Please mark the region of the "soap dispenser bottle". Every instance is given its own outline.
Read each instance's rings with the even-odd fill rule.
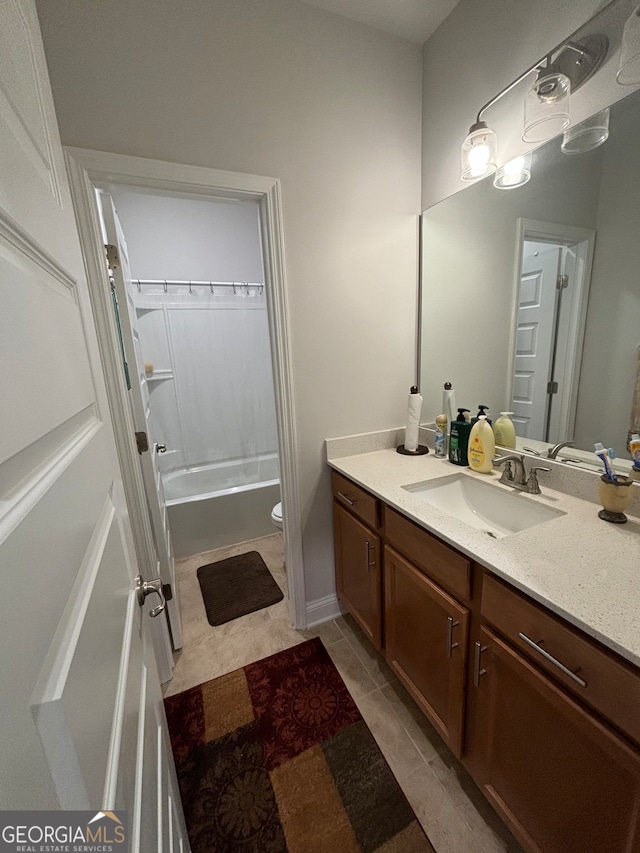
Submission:
[[[471,429],[469,437],[468,454],[469,466],[474,470],[481,473],[488,473],[492,471],[493,465],[493,459],[495,452],[495,444],[494,433],[485,415],[480,415],[478,419]]]
[[[478,407],[478,413],[471,421],[472,427],[476,423],[481,416],[485,416],[488,424],[490,425],[493,423],[485,411],[490,407],[481,403]]]
[[[512,412],[501,412],[499,417],[493,426],[494,435],[496,444],[509,449],[516,449],[516,438],[515,427],[511,418]]]
[[[468,466],[468,458],[467,451],[470,432],[472,428],[470,422],[466,420],[465,415],[469,410],[465,408],[458,408],[458,414],[456,419],[451,423],[449,445],[449,461],[457,465],[464,466]]]

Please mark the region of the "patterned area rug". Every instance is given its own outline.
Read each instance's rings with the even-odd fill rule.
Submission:
[[[165,703],[184,808],[193,853],[351,853],[366,851],[381,853],[435,853],[320,639],[314,639],[166,699]]]

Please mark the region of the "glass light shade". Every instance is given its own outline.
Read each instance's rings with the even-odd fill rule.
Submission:
[[[618,72],[616,78],[620,85],[632,85],[640,83],[640,5],[633,12],[626,22],[624,27]]]
[[[528,154],[515,158],[498,168],[494,177],[494,186],[499,189],[513,189],[524,185],[531,179],[531,153]]]
[[[566,154],[580,154],[594,149],[605,142],[609,135],[609,109],[607,108],[565,131],[560,149]]]
[[[473,181],[493,173],[496,169],[497,135],[483,122],[478,122],[471,126],[469,133],[463,143],[461,150],[461,179],[465,181]]]
[[[531,143],[542,142],[555,136],[564,130],[570,123],[569,100],[571,86],[569,78],[564,74],[557,72],[551,72],[539,77],[528,92],[525,101],[525,110],[524,129],[522,137],[523,141]]]

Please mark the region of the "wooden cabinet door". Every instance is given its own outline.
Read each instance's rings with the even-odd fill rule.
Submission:
[[[465,668],[467,649],[469,612],[399,554],[387,546],[385,552],[385,644],[387,661],[456,756],[460,757],[462,750],[465,684]]]
[[[480,633],[475,680],[477,687],[476,729],[473,740],[477,754],[474,763],[476,781],[516,836],[527,850],[548,853],[636,853],[640,850],[640,754],[571,698],[510,646],[484,627]]]
[[[380,538],[371,530],[334,502],[334,534],[336,565],[337,594],[377,650],[381,649],[381,561]]]

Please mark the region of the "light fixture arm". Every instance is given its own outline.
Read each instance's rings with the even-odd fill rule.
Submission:
[[[551,63],[551,58],[552,54],[548,54],[544,59],[538,61],[524,72],[496,95],[489,101],[481,107],[477,115],[476,122],[481,121],[482,114],[489,108],[521,82],[530,74],[541,69],[542,65],[546,62],[548,68]]]

